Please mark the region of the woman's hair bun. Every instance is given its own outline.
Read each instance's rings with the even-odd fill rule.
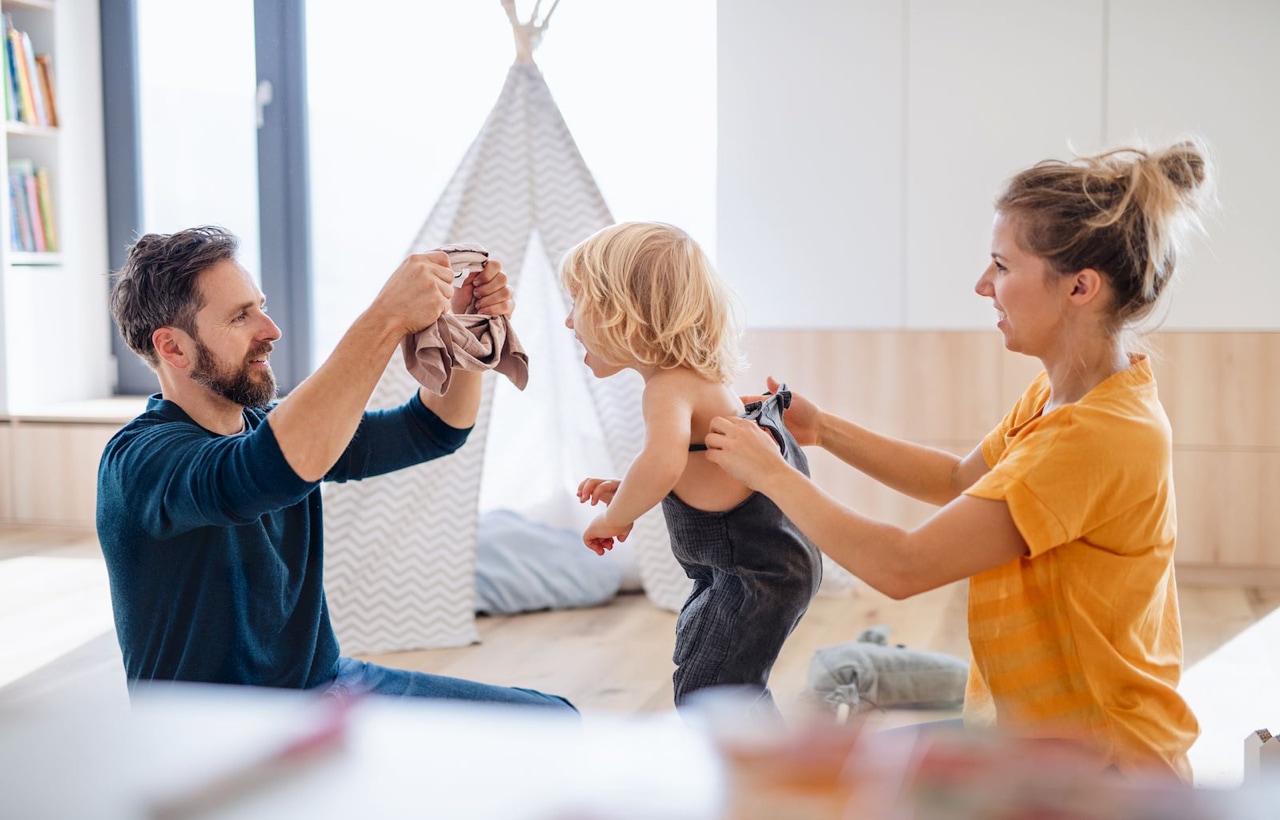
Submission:
[[[1155,161],[1162,174],[1181,190],[1192,191],[1204,184],[1207,176],[1207,162],[1203,148],[1192,141],[1182,141],[1154,154],[1151,158]]]

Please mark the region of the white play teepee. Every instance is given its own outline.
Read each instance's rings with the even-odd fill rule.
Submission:
[[[478,640],[474,622],[475,554],[481,480],[495,381],[488,376],[478,420],[467,444],[454,455],[389,475],[352,483],[325,486],[326,587],[333,622],[345,653],[354,654],[464,645]],[[613,220],[532,56],[552,11],[537,23],[537,7],[527,24],[517,20],[513,0],[502,0],[515,32],[517,55],[496,103],[409,250],[418,253],[451,242],[480,241],[501,261],[522,303],[527,299],[519,284],[524,270],[554,271],[563,252]],[[616,476],[621,476],[642,446],[643,430],[640,407],[641,381],[622,378],[594,379],[580,363],[539,362],[531,350],[530,381],[538,380],[540,368],[567,367],[584,380]],[[635,552],[645,593],[659,606],[676,611],[683,602],[691,585],[672,555],[659,509],[641,517],[627,542]],[[370,399],[370,409],[399,405],[417,386],[396,353]],[[553,279],[543,278],[562,308],[561,318],[570,307]],[[523,336],[520,310],[512,326]]]

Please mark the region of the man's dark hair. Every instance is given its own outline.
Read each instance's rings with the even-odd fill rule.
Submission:
[[[115,274],[110,296],[110,309],[119,333],[128,346],[154,368],[160,363],[152,341],[152,334],[160,327],[177,327],[195,338],[195,316],[204,304],[198,285],[199,275],[217,262],[234,258],[238,248],[238,240],[234,234],[218,226],[201,226],[169,234],[147,234],[138,239],[130,248],[124,266]]]

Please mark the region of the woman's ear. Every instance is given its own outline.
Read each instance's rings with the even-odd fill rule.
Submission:
[[[1068,297],[1075,303],[1081,305],[1088,304],[1098,297],[1101,292],[1104,280],[1102,276],[1096,269],[1087,268],[1079,271],[1070,277],[1071,289]]]
[[[152,343],[160,360],[177,369],[185,369],[190,363],[186,344],[190,338],[184,332],[172,327],[166,326],[157,329],[152,335]]]

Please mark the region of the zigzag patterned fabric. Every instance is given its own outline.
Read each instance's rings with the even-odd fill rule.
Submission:
[[[345,654],[364,654],[465,645],[479,640],[474,621],[475,559],[480,484],[492,398],[493,380],[486,379],[477,424],[467,444],[453,455],[382,477],[325,487],[326,587],[333,623]],[[409,250],[420,253],[447,243],[478,240],[502,263],[514,289],[526,264],[525,252],[542,252],[553,271],[568,248],[614,221],[536,65],[519,62],[511,67],[497,102]],[[595,379],[581,367],[617,475],[621,476],[642,447],[641,384],[628,379]],[[676,612],[692,587],[672,555],[661,511],[656,509],[639,519],[628,541],[635,551],[645,592],[654,604]],[[417,387],[396,352],[369,400],[370,410],[402,404]],[[531,378],[541,362],[531,362]]]

